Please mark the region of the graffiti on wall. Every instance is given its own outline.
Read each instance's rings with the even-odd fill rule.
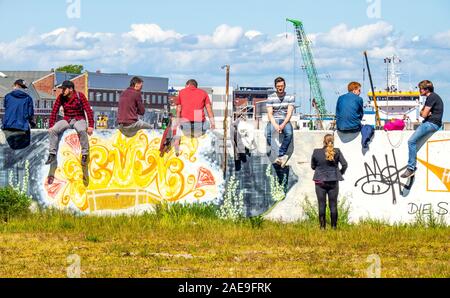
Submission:
[[[203,202],[213,200],[219,196],[219,187],[223,182],[218,166],[201,157],[201,142],[208,142],[208,135],[201,138],[182,138],[178,157],[173,150],[161,157],[159,149],[161,140],[160,136],[153,135],[141,130],[135,137],[127,138],[117,131],[109,137],[97,136],[90,138],[90,158],[87,167],[83,168],[81,164],[81,147],[76,133],[66,134],[61,140],[58,159],[59,166],[54,172],[55,179],[52,184],[48,186],[47,179],[43,179],[46,200],[52,205],[62,208],[74,207],[83,212],[117,211],[157,204],[161,202]]]
[[[375,155],[373,155],[373,164],[371,165],[366,162],[364,165],[366,175],[357,180],[354,187],[360,187],[362,192],[366,195],[375,196],[379,196],[391,192],[392,196],[393,204],[397,204],[396,186],[400,194],[403,194],[403,189],[409,187],[410,183],[406,184],[402,183],[400,178],[401,172],[407,168],[405,167],[399,169],[395,152],[395,150],[392,150],[392,160],[386,153],[384,160],[385,167],[382,168],[383,162],[379,161]]]
[[[448,149],[448,145],[450,145],[450,139],[441,140],[429,141],[426,148],[426,160],[418,159],[419,162],[427,168],[426,187],[428,192],[443,192],[445,193],[450,192],[450,164],[445,165],[441,165],[443,157],[448,157],[448,151],[445,150]]]
[[[404,195],[406,190],[409,191],[414,184],[414,177],[405,182],[402,182],[400,176],[403,171],[406,170],[406,166],[402,168],[399,168],[396,155],[395,150],[392,150],[390,158],[386,153],[383,160],[378,160],[374,154],[372,164],[364,162],[365,175],[358,179],[355,183],[355,187],[360,187],[363,194],[371,196],[380,196],[390,192],[392,195],[393,204],[397,203],[397,190],[400,195]],[[436,152],[430,156],[431,147],[439,145],[443,146],[450,143],[450,140],[427,141],[426,157],[426,161],[418,158],[418,161],[427,168],[426,188],[427,192],[450,192],[450,169],[439,166],[437,166],[429,161],[433,158],[442,160],[442,155]],[[429,175],[433,175],[438,178],[437,184],[443,183],[437,187],[435,179]]]

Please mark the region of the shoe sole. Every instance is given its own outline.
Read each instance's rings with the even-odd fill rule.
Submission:
[[[289,161],[289,159],[287,159],[287,160],[283,162],[280,164],[282,168],[285,168],[287,164]]]
[[[401,178],[406,179],[408,179],[415,176],[415,173],[414,173],[410,175],[405,177],[406,176],[401,176]]]

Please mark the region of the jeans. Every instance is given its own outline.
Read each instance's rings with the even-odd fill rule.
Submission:
[[[58,146],[59,146],[60,139],[65,131],[70,128],[75,129],[78,134],[80,142],[82,155],[89,155],[89,138],[87,132],[87,122],[84,120],[79,120],[79,121],[72,119],[70,123],[65,120],[58,121],[49,131],[49,138],[50,144],[49,153],[53,155],[57,155]]]
[[[331,225],[333,228],[337,228],[338,214],[338,208],[337,206],[339,190],[339,182],[325,182],[322,184],[316,184],[316,194],[318,199],[319,211],[319,217],[321,229],[326,227],[326,218],[327,196],[329,202],[331,218]]]
[[[282,157],[282,156],[286,155],[287,152],[292,142],[293,138],[293,127],[291,123],[289,122],[283,130],[282,133],[282,139],[278,157]],[[269,122],[269,123],[266,128],[266,135],[267,143],[271,148],[272,144],[272,138],[279,133],[274,130],[273,124]],[[285,121],[283,119],[275,119],[275,120],[279,126],[280,125]]]
[[[151,124],[148,123],[141,120],[139,120],[133,124],[126,126],[119,124],[119,129],[123,135],[130,138],[135,136],[140,130],[151,129],[153,128]]]
[[[417,168],[417,153],[420,148],[426,141],[428,139],[436,132],[441,128],[437,125],[430,122],[425,122],[419,126],[415,132],[411,137],[408,142],[409,153],[408,168],[414,172]]]
[[[192,138],[198,138],[204,135],[208,129],[209,128],[206,122],[180,122],[180,127],[182,131],[184,136]]]

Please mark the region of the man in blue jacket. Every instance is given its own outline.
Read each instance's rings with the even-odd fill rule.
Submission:
[[[364,105],[363,100],[360,96],[361,92],[361,83],[353,82],[348,85],[348,93],[339,97],[337,104],[336,111],[336,120],[337,130],[341,132],[348,133],[353,133],[360,132],[362,127],[361,123],[364,115]]]
[[[8,141],[13,149],[23,149],[29,142],[29,132],[33,124],[34,112],[33,100],[25,91],[27,86],[24,80],[18,79],[14,84],[14,90],[5,96],[4,104],[5,114],[2,128]]]

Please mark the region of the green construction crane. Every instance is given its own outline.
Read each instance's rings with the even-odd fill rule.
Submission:
[[[290,19],[285,19],[294,25],[297,36],[298,42],[304,63],[305,65],[309,83],[310,85],[313,98],[313,102],[315,102],[315,107],[317,110],[321,121],[328,113],[326,109],[325,100],[323,94],[315,65],[313,56],[309,41],[303,27],[303,23],[301,21]]]

